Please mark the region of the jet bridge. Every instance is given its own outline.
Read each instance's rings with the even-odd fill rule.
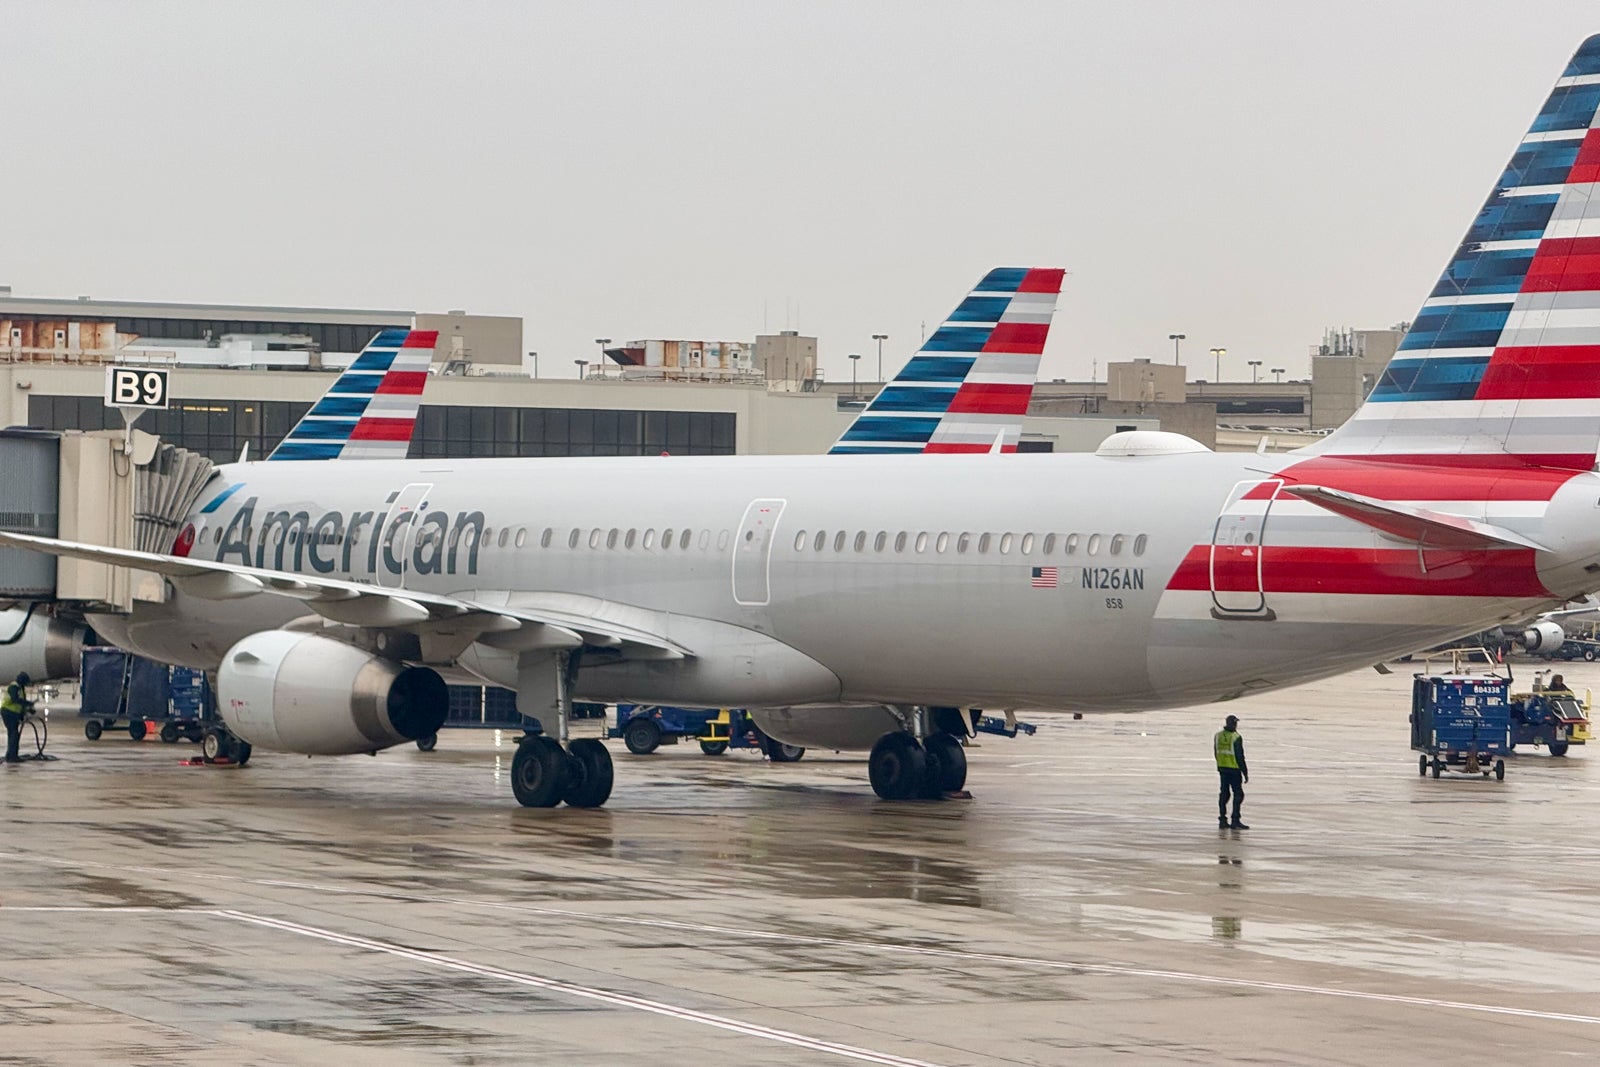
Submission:
[[[207,457],[161,442],[157,436],[137,431],[46,431],[14,428],[0,431],[0,530],[158,553],[171,552],[183,519],[194,505],[215,467]],[[136,601],[163,601],[167,595],[166,583],[156,574],[16,549],[0,549],[0,607],[4,601],[53,602],[76,609],[127,613]]]

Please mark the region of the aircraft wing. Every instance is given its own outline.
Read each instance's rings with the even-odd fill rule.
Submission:
[[[1430,547],[1466,549],[1513,547],[1545,551],[1543,546],[1505,528],[1464,517],[1368,497],[1323,486],[1298,484],[1284,486],[1281,492],[1302,498],[1327,510],[1376,529],[1392,537]]]
[[[447,636],[464,644],[477,639],[497,647],[519,650],[594,647],[612,649],[631,659],[682,659],[694,654],[674,641],[636,625],[604,616],[603,603],[590,598],[495,593],[450,596],[185,557],[178,557],[0,531],[0,545],[162,574],[184,593],[203,599],[227,600],[264,593],[302,601],[308,610],[334,622],[363,627],[407,630],[431,636]]]

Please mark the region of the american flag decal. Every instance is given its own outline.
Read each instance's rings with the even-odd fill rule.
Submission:
[[[1042,589],[1058,588],[1058,568],[1054,566],[1044,566],[1042,567],[1032,567],[1031,572],[1031,588]]]

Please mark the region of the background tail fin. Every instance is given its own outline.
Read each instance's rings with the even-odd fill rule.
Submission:
[[[991,270],[894,378],[887,383],[830,450],[828,454],[872,454],[931,452],[991,452],[998,442],[1000,451],[1015,453],[1065,271],[1054,268],[999,268]]]
[[[437,339],[437,331],[390,329],[381,331],[269,456],[268,460],[343,459],[403,459],[407,455]]]
[[[1533,465],[1592,470],[1600,443],[1600,117],[1600,34],[1587,39],[1570,61],[1363,407],[1344,426],[1307,452],[1338,455],[1486,455]]]

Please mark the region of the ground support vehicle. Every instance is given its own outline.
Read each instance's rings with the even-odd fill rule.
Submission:
[[[183,739],[199,743],[208,761],[226,760],[242,764],[249,760],[250,746],[232,735],[217,717],[213,690],[206,673],[189,668],[169,666],[110,647],[84,648],[81,663],[79,716],[83,718],[85,737],[98,741],[106,731],[122,725],[134,741],[144,740],[153,725],[162,741],[171,744]]]
[[[687,739],[698,740],[707,755],[721,755],[731,748],[757,748],[775,762],[793,762],[803,758],[804,747],[781,743],[764,735],[745,712],[739,709],[693,709],[652,705],[618,704],[607,732],[608,738],[621,738],[629,751],[637,755],[647,755],[663,744],[675,744]]]
[[[1510,713],[1511,747],[1513,751],[1518,745],[1545,746],[1552,757],[1565,757],[1571,745],[1584,745],[1590,738],[1590,699],[1579,700],[1577,694],[1565,688],[1550,688],[1543,672],[1535,675],[1534,687],[1531,692],[1513,693],[1510,697]]]
[[[1495,672],[1466,669],[1437,674],[1425,672],[1414,675],[1411,721],[1411,748],[1419,753],[1419,774],[1439,778],[1445,770],[1505,778],[1504,757],[1510,748],[1509,677]]]

